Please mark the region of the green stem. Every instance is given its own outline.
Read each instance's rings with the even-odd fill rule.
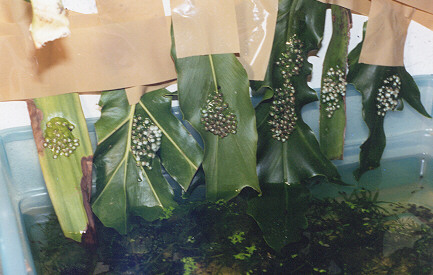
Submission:
[[[218,85],[217,81],[216,74],[213,61],[212,55],[208,55],[209,57],[210,64],[212,72],[212,74],[214,82],[215,88],[215,92],[218,92]]]
[[[288,155],[288,147],[287,142],[283,142],[285,143],[282,143],[283,161],[283,175],[284,183],[288,183],[289,181],[289,175],[288,168],[289,170]]]

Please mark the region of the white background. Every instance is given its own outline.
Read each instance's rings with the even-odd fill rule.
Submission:
[[[412,75],[433,74],[433,32],[417,23],[412,22],[409,28],[405,51],[405,62],[406,68]],[[25,102],[19,101],[13,102],[0,102],[0,130],[13,127],[30,125],[30,123]],[[313,63],[313,73],[311,81],[309,85],[314,88],[320,87],[320,82],[321,70],[323,59],[332,31],[329,10],[326,21],[324,40],[322,44],[322,50],[318,52],[317,57],[310,57],[309,61]],[[83,95],[81,96],[84,113],[86,117],[97,117],[100,115],[98,103],[99,99],[99,95]],[[363,24],[366,20],[366,17],[358,15],[353,15],[353,26],[351,32],[351,38],[349,47],[349,51],[352,49],[361,41]],[[168,0],[164,0],[166,14],[169,14]]]

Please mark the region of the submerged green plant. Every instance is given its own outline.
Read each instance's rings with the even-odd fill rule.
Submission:
[[[30,233],[29,238],[31,245],[32,253],[35,260],[35,264],[38,274],[45,274],[49,275],[60,274],[91,274],[95,266],[96,255],[91,250],[72,240],[64,238],[57,217],[52,213],[44,223],[34,225]]]
[[[233,235],[228,237],[228,238],[231,242],[232,244],[236,244],[241,243],[244,239],[245,241],[244,234],[245,236],[245,232],[235,232]]]
[[[115,230],[98,225],[98,238],[100,242],[96,251],[86,251],[76,244],[64,241],[57,224],[56,230],[43,230],[44,237],[36,234],[31,243],[37,263],[45,267],[43,274],[60,274],[59,270],[66,270],[71,274],[76,274],[86,266],[93,267],[95,262],[103,263],[109,274],[185,274],[242,274],[313,274],[317,272],[335,274],[430,274],[433,269],[433,232],[430,227],[433,223],[433,214],[430,209],[418,205],[391,204],[380,201],[376,192],[361,189],[343,197],[312,201],[306,213],[309,219],[308,225],[300,241],[286,245],[277,253],[265,243],[260,230],[251,218],[245,214],[246,202],[242,195],[220,207],[216,207],[214,203],[201,201],[181,204],[169,219],[147,222],[137,217],[131,219],[132,230],[125,235],[118,234]],[[242,243],[233,244],[228,236],[242,235]],[[395,249],[384,254],[384,244]],[[306,200],[301,196],[293,196],[290,200]],[[409,239],[414,241],[409,245],[399,245]],[[404,219],[411,214],[419,219]],[[424,224],[409,222],[421,219]],[[94,274],[91,269],[85,274]],[[46,246],[45,239],[49,242]]]
[[[233,257],[238,260],[244,260],[251,257],[257,249],[255,245],[251,245],[253,246],[245,247],[245,251],[247,252],[242,252],[235,255]]]
[[[167,207],[163,209],[163,212],[160,218],[159,219],[159,220],[163,220],[171,218],[173,216],[173,212],[175,208],[171,206],[169,207]]]
[[[186,257],[181,259],[181,262],[184,263],[184,275],[188,275],[192,274],[195,269],[197,269],[197,266],[195,261],[194,258],[190,257]]]
[[[79,139],[74,136],[72,132],[74,130],[75,126],[65,118],[55,117],[46,123],[46,127],[44,137],[44,141],[43,146],[48,149],[53,153],[53,159],[57,159],[59,156],[63,156],[68,157],[75,151],[80,144]]]

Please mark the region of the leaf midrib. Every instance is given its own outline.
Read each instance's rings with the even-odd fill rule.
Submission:
[[[159,206],[163,208],[164,208],[164,207],[157,194],[144,168],[142,166],[141,169],[143,173],[146,178],[146,182],[147,181],[152,192],[157,201]]]
[[[126,119],[121,123],[121,126],[117,127],[116,126],[117,130],[121,128],[125,123],[129,121],[128,133],[126,149],[123,157],[114,171],[107,182],[107,183],[96,200],[95,203],[99,200],[100,197],[103,197],[103,194],[112,181],[113,177],[116,175],[123,163],[125,163],[124,184],[123,183],[125,197],[125,201],[127,200],[126,195],[126,180],[128,164],[127,160],[128,156],[132,153],[130,149],[131,144],[132,124],[132,120],[135,110],[135,104],[131,108],[130,112]],[[141,168],[145,176],[151,190],[158,203],[158,205],[162,207],[162,204],[145,170]],[[116,131],[112,131],[112,132],[108,137],[112,135]],[[125,217],[127,211],[125,206]]]
[[[139,103],[140,105],[144,110],[163,133],[167,138],[179,152],[187,161],[191,167],[193,167],[194,170],[196,170],[199,168],[194,163],[184,152],[177,144],[169,134],[158,122],[155,118],[147,108],[140,100]]]
[[[95,205],[103,195],[104,193],[108,188],[112,181],[114,176],[116,175],[123,163],[125,163],[125,169],[123,186],[124,188],[125,202],[125,218],[127,215],[127,208],[126,187],[126,183],[127,167],[128,163],[126,161],[129,154],[130,143],[131,138],[132,120],[135,110],[135,105],[133,105],[132,107],[131,105],[130,113],[122,124],[122,126],[129,120],[130,124],[128,128],[128,136],[127,140],[126,149],[123,156],[121,160],[112,174],[98,197],[95,201]],[[125,229],[126,227],[126,218],[125,220]],[[111,136],[114,132],[110,135],[106,137]]]
[[[124,120],[120,122],[118,126],[115,127],[115,128],[105,135],[106,136],[99,141],[98,141],[97,145],[99,145],[101,144],[111,136],[117,131],[132,118],[130,116],[129,114]]]

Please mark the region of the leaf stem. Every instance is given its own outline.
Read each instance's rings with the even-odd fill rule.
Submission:
[[[130,147],[131,133],[133,116],[135,111],[135,105],[131,106],[130,112],[128,116],[127,121],[129,121],[128,130],[128,138],[126,148],[125,147],[125,152],[119,164],[111,175],[106,184],[99,195],[98,196],[93,204],[97,201],[98,201],[101,196],[102,198],[102,194],[109,188],[107,188],[120,168],[123,163],[127,160],[127,157],[130,152]]]
[[[282,155],[283,161],[283,177],[284,183],[287,184],[288,182],[289,175],[288,174],[288,168],[289,166],[288,161],[287,142],[283,142],[285,143],[282,143],[282,147],[283,157]]]
[[[214,67],[212,55],[207,55],[209,56],[210,64],[212,72],[212,74],[214,81],[215,88],[215,92],[218,92],[218,85],[216,75],[215,69]]]

